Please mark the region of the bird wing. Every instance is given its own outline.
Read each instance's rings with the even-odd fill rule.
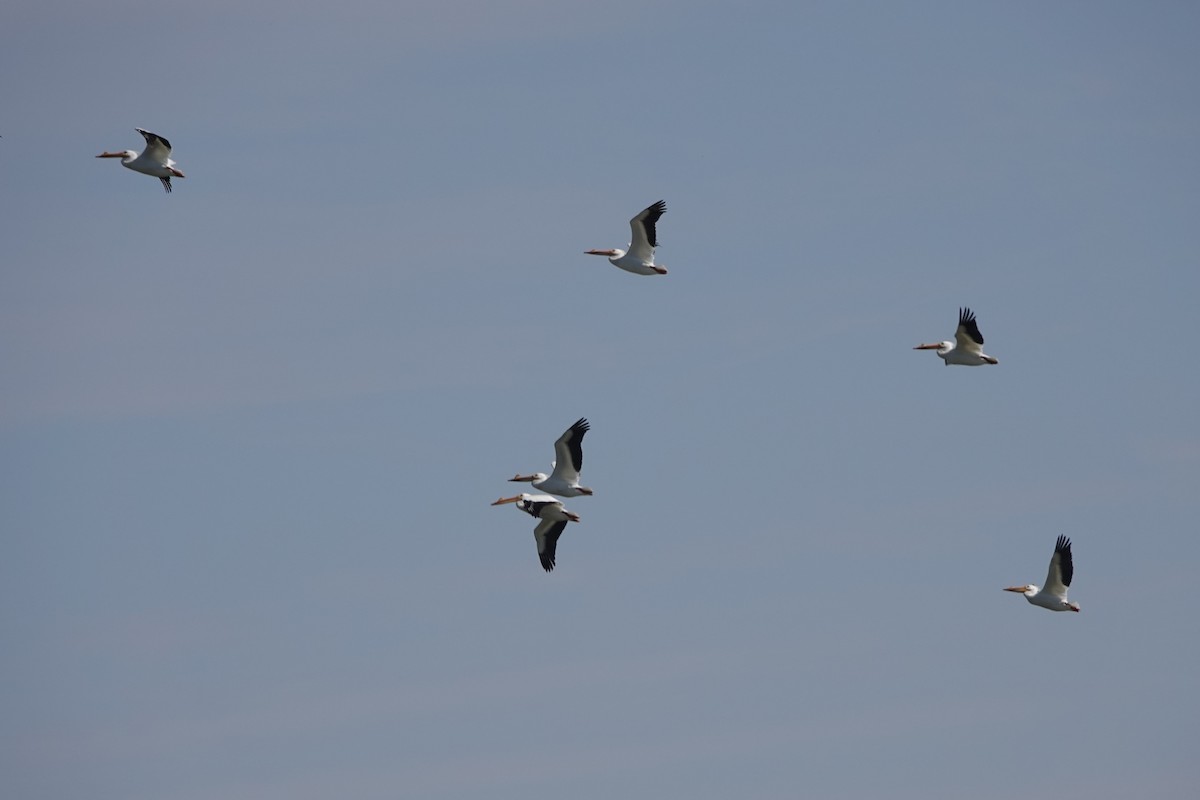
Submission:
[[[557,541],[565,529],[569,521],[542,520],[536,527],[534,533],[540,561],[543,568],[548,572],[553,570],[555,565],[555,558]]]
[[[666,210],[665,201],[660,200],[643,210],[630,220],[631,232],[631,240],[629,254],[647,263],[651,263],[653,259],[654,249],[658,246],[656,232],[656,223]]]
[[[146,142],[146,147],[141,156],[147,159],[159,163],[166,164],[168,160],[172,148],[168,140],[154,133],[138,128],[134,129],[143,136]]]
[[[533,495],[528,495],[523,503],[518,504],[519,508],[532,516],[541,518],[543,510],[548,507],[555,507],[562,508],[562,503],[549,495],[543,494],[537,494]]]
[[[979,330],[974,313],[968,308],[960,308],[959,321],[955,336],[958,350],[973,353],[981,353],[984,339]]]
[[[1060,535],[1057,540],[1055,550],[1051,560],[1043,592],[1065,599],[1073,577],[1073,560],[1070,540],[1064,536]]]
[[[582,440],[587,431],[590,430],[590,425],[585,418],[580,418],[557,439],[554,446],[555,450],[555,462],[552,473],[552,477],[563,481],[570,485],[578,484],[583,463]]]

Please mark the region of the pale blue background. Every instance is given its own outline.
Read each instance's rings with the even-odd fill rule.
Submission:
[[[1200,630],[1195,575],[1200,556],[1200,361],[1193,349],[1200,295],[1200,7],[1193,3],[336,2],[12,2],[0,22],[0,510],[0,793],[13,800],[795,798],[936,800],[1194,798],[1200,786]],[[584,477],[597,495],[567,502],[584,520],[566,531],[553,575],[538,568],[528,516],[489,506],[514,472],[548,469],[553,439],[580,415],[592,420]],[[670,206],[659,227],[667,278],[629,276],[583,250],[625,245],[630,215],[662,197]],[[1058,534],[1075,539],[1077,614],[1049,614],[1001,588],[1041,580]],[[173,194],[96,153],[142,146],[134,125],[168,136],[184,173]],[[952,337],[959,305],[973,306],[997,368],[950,368],[912,345]]]

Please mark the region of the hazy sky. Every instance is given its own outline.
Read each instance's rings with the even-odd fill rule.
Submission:
[[[1200,787],[1200,605],[1193,578],[1200,558],[1200,365],[1192,354],[1200,295],[1200,7],[1188,2],[416,2],[15,2],[5,4],[0,41],[0,794],[19,800],[174,800],[792,798],[934,800],[1195,798]],[[490,506],[516,471],[548,470],[554,438],[581,415],[590,418],[584,477],[596,496],[566,501],[583,521],[566,529],[552,575],[539,569],[529,516]],[[626,245],[629,216],[662,197],[661,278],[629,275],[582,251]],[[1076,614],[1050,614],[1001,588],[1043,579],[1058,534],[1074,539]],[[913,345],[952,337],[960,305],[972,306],[998,367],[950,368]],[[96,153],[143,146],[135,125],[170,138],[181,170],[174,193]]]

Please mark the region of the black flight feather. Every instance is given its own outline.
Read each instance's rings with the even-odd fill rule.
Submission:
[[[960,308],[959,326],[964,328],[971,339],[980,345],[984,344],[984,338],[980,332],[973,312],[968,308]]]
[[[568,429],[567,433],[573,434],[567,443],[572,463],[577,471],[581,471],[583,466],[582,440],[587,431],[590,430],[590,425],[586,418],[580,418]]]
[[[540,562],[545,571],[549,572],[553,570],[555,566],[556,545],[559,538],[565,529],[568,522],[564,520],[555,524],[544,536],[544,550],[539,553]]]
[[[645,217],[642,222],[645,229],[648,241],[651,247],[658,247],[656,235],[656,223],[666,211],[666,205],[664,200],[660,200],[644,210]]]
[[[1059,565],[1061,574],[1061,578],[1063,585],[1069,587],[1073,577],[1073,560],[1070,539],[1061,534],[1056,541],[1055,554],[1059,556]]]

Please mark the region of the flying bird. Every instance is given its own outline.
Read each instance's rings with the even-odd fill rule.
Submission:
[[[516,474],[509,482],[531,482],[534,487],[544,492],[562,497],[571,497],[594,494],[592,489],[579,484],[583,462],[582,443],[583,438],[591,426],[585,418],[580,418],[555,441],[555,460],[552,465],[552,472],[549,476],[540,472],[526,475]]]
[[[977,366],[985,364],[998,364],[998,359],[983,353],[982,348],[984,339],[980,332],[973,312],[968,308],[960,308],[958,325],[955,335],[956,342],[945,341],[918,345],[912,349],[934,349],[947,365],[958,365]]]
[[[1054,553],[1051,559],[1045,586],[1040,588],[1033,584],[1008,587],[1003,591],[1022,593],[1029,603],[1054,611],[1080,611],[1080,606],[1076,603],[1068,602],[1067,595],[1073,576],[1073,566],[1071,542],[1067,537],[1060,535],[1057,539]]]
[[[580,516],[565,509],[561,502],[548,495],[523,493],[516,496],[497,499],[492,506],[515,503],[517,508],[541,520],[534,529],[534,534],[541,565],[547,573],[554,569],[557,542],[569,522],[580,522]]]
[[[175,162],[170,158],[171,148],[169,141],[158,135],[139,128],[134,129],[146,139],[146,147],[140,154],[132,150],[127,150],[116,152],[103,152],[96,158],[121,158],[123,166],[135,171],[160,178],[166,193],[172,193],[171,177],[185,178],[185,174],[175,168]]]
[[[593,249],[584,252],[588,254],[607,256],[612,264],[624,270],[642,275],[667,274],[665,266],[654,264],[655,249],[658,245],[656,233],[656,223],[666,210],[665,201],[660,200],[640,212],[630,220],[632,238],[628,251],[617,249]]]

